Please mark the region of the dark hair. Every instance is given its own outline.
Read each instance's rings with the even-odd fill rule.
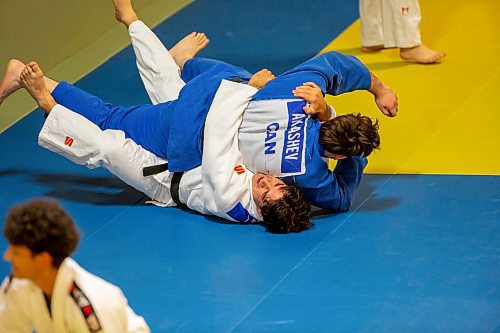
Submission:
[[[52,256],[52,265],[57,269],[64,259],[70,255],[75,249],[79,240],[79,234],[72,219],[60,205],[53,201],[42,199],[36,199],[13,207],[8,212],[4,229],[4,234],[10,244],[17,246],[27,246],[33,253],[37,254],[46,251]]]
[[[323,123],[320,128],[319,142],[324,149],[330,153],[348,156],[369,156],[374,149],[379,149],[380,143],[378,120],[373,121],[368,117],[357,114],[348,114],[338,116]]]
[[[268,232],[275,233],[280,233],[299,232],[309,228],[313,225],[310,219],[311,213],[311,205],[306,199],[303,193],[297,188],[293,186],[286,186],[282,188],[283,196],[279,199],[266,202],[261,208],[263,219],[262,225],[266,227]]]

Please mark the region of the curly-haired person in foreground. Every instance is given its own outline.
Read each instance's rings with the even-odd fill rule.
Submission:
[[[57,331],[74,332],[128,332],[141,333],[150,331],[143,318],[137,315],[127,304],[127,300],[119,288],[91,274],[78,265],[70,256],[77,247],[79,240],[79,234],[73,220],[62,207],[52,200],[37,199],[12,207],[5,220],[4,234],[9,243],[3,258],[12,264],[12,274],[3,281],[0,292],[0,332],[53,332]]]

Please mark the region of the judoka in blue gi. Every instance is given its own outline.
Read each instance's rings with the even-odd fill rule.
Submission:
[[[355,57],[330,52],[312,59],[281,75],[269,83],[256,94],[245,112],[239,136],[240,146],[245,163],[250,170],[280,176],[288,185],[295,185],[303,190],[307,198],[313,205],[335,211],[347,211],[351,205],[367,162],[366,158],[380,143],[376,124],[361,116],[338,116],[322,124],[318,118],[307,116],[304,112],[305,102],[293,95],[293,90],[305,82],[313,82],[325,92],[335,95],[356,90],[372,90],[378,100],[383,99],[382,110],[393,116],[397,111],[397,100],[394,93],[379,82]],[[186,171],[201,164],[202,148],[202,130],[205,118],[214,95],[222,79],[240,79],[247,82],[252,74],[238,67],[211,59],[195,58],[184,63],[182,78],[186,83],[179,96],[178,100],[162,104],[131,107],[112,106],[61,81],[52,94],[57,102],[83,115],[103,129],[120,129],[141,146],[159,156],[168,159],[170,171]],[[347,145],[356,149],[340,149],[336,147],[323,147],[320,133],[340,132],[349,129],[352,133],[345,133]],[[334,158],[342,159],[332,173],[323,159],[328,153],[335,154]],[[185,113],[195,114],[189,117],[193,122],[186,122]],[[364,130],[362,135],[357,135],[360,129]]]
[[[355,136],[360,127],[369,132],[359,140],[347,138],[348,145],[355,146],[357,151],[336,151],[321,145],[321,128],[327,128],[328,124],[342,123],[346,116],[333,118],[322,124],[316,117],[307,117],[303,110],[307,103],[293,95],[293,90],[305,82],[313,82],[326,92],[335,95],[355,90],[367,90],[382,84],[354,57],[331,52],[312,59],[281,75],[269,83],[256,94],[245,112],[239,136],[240,146],[245,163],[250,170],[263,172],[282,177],[286,183],[297,186],[303,190],[307,198],[313,205],[335,211],[344,211],[349,209],[360,182],[362,174],[367,162],[366,158],[380,143],[376,125],[364,117],[355,117],[356,125],[348,121],[345,126],[331,126],[331,131],[351,128]],[[181,91],[178,100],[160,104],[129,107],[120,107],[107,104],[98,98],[90,95],[65,82],[61,82],[51,94],[57,102],[79,113],[103,129],[119,129],[141,146],[159,156],[167,159],[170,171],[177,172],[189,170],[200,165],[202,156],[202,128],[209,108],[222,79],[240,79],[248,82],[252,75],[243,69],[229,64],[209,59],[195,58],[185,62],[181,77],[187,84]],[[381,86],[382,94],[394,96],[382,109],[395,115],[397,109],[396,98],[390,89]],[[342,159],[332,173],[323,159],[326,151],[339,156],[334,157]],[[270,146],[272,135],[281,145]],[[190,114],[190,122],[186,122],[186,114]],[[292,144],[298,146],[296,150],[290,150]],[[287,154],[294,153],[293,159]]]

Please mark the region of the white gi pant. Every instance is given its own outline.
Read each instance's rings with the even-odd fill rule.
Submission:
[[[418,0],[359,0],[359,6],[361,25],[361,44],[366,47],[382,45],[387,48],[396,47],[403,48],[414,47],[421,44],[421,39],[419,26],[421,18],[421,14]]]
[[[65,258],[58,271],[51,299],[51,315],[49,311],[42,290],[28,279],[6,278],[2,284],[0,291],[0,333],[30,333],[34,331],[38,333],[86,333],[93,332],[106,333],[129,332],[141,333],[150,331],[143,318],[137,315],[127,304],[127,300],[119,288],[86,271],[70,258]]]
[[[223,81],[215,97],[206,120],[204,146],[203,166],[188,171],[183,174],[179,187],[179,200],[190,208],[204,214],[216,215],[232,221],[239,221],[226,214],[239,204],[256,220],[260,218],[251,193],[251,179],[253,174],[246,169],[243,174],[235,174],[234,167],[243,163],[236,138],[243,113],[250,99],[257,90],[250,86]],[[39,135],[39,145],[67,158],[76,163],[90,168],[103,167],[125,182],[154,200],[155,204],[162,206],[175,206],[170,194],[170,186],[173,174],[167,171],[152,176],[144,177],[141,172],[144,167],[166,163],[165,160],[144,149],[133,141],[126,138],[123,132],[118,130],[102,130],[84,117],[60,105],[56,105],[51,111]],[[141,78],[153,103],[176,99],[180,90],[185,85],[179,75],[179,69],[171,56],[156,35],[139,20],[130,25],[129,30]],[[250,222],[246,220],[239,222]]]

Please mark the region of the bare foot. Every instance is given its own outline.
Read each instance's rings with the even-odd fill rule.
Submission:
[[[120,22],[124,24],[128,27],[133,22],[138,20],[138,19],[137,15],[132,6],[131,1],[132,0],[113,0],[113,2],[115,10],[115,18]]]
[[[25,66],[22,70],[20,76],[20,80],[22,85],[29,93],[41,108],[48,113],[56,105],[55,101],[48,91],[44,78],[44,75],[41,69],[37,63],[32,61]]]
[[[190,59],[191,59],[200,51],[208,45],[209,40],[204,33],[193,32],[181,40],[168,51],[173,57],[176,63],[182,71],[185,62]]]
[[[6,67],[5,73],[1,83],[0,84],[0,104],[11,94],[22,87],[20,79],[20,74],[25,65],[25,64],[20,61],[16,59],[11,59],[8,63]]]
[[[447,54],[439,52],[433,50],[422,44],[418,46],[411,48],[400,48],[400,57],[407,61],[415,61],[422,64],[428,64],[435,63]]]
[[[376,52],[381,50],[385,48],[384,47],[383,45],[378,45],[374,46],[362,46],[361,49],[362,52],[369,53]]]

